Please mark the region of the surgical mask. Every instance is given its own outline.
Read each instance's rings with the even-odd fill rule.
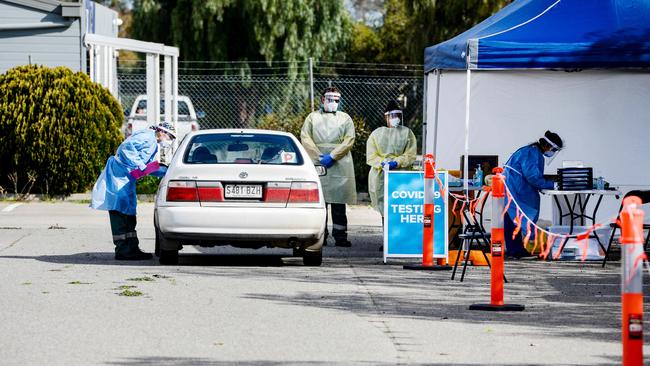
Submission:
[[[340,100],[340,93],[337,93],[329,92],[324,94],[323,101],[323,111],[332,113],[337,111],[338,109],[339,104]]]
[[[542,154],[548,159],[545,159],[546,166],[549,166],[553,161],[557,155],[558,151],[553,149],[545,152]]]
[[[339,103],[335,102],[324,103],[324,111],[327,112],[336,112],[338,108]]]
[[[171,148],[172,146],[172,141],[167,139],[163,140],[161,140],[160,143],[163,148]]]
[[[387,119],[389,127],[394,128],[398,126],[401,122],[403,114],[401,110],[394,110],[384,113],[384,114]]]

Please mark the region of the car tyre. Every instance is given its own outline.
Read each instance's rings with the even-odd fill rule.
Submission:
[[[322,250],[320,250],[317,252],[304,251],[303,258],[303,264],[306,266],[320,266],[322,263]]]
[[[161,235],[157,227],[155,227],[155,248],[154,252],[155,256],[160,257],[160,253],[161,249],[160,247]]]
[[[179,256],[179,251],[177,250],[162,250],[161,248],[159,257],[159,261],[161,265],[176,265],[178,264]]]

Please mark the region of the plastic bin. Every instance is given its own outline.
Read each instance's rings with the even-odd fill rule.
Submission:
[[[577,244],[577,239],[572,238],[567,241],[561,255],[558,259],[563,260],[582,260],[584,245]],[[601,261],[604,257],[605,254],[595,238],[591,237],[588,240],[587,254],[585,260],[590,260]],[[599,237],[601,243],[606,247],[612,230],[609,226],[598,228],[594,233]],[[557,234],[568,234],[571,226],[552,226],[547,229],[552,233]],[[553,243],[549,256],[550,258],[554,258],[561,244],[562,238],[556,238]],[[585,226],[574,226],[573,234],[578,234],[586,232],[591,227]]]

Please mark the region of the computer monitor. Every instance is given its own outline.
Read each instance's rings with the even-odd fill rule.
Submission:
[[[473,177],[475,173],[476,167],[480,164],[482,168],[484,177],[492,173],[493,168],[498,167],[498,155],[469,155],[468,158],[469,162],[468,171],[469,177]],[[461,155],[460,160],[460,168],[461,176],[463,179],[464,169],[464,155]]]

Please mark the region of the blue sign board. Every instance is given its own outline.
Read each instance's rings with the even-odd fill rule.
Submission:
[[[390,171],[385,173],[384,198],[384,262],[391,257],[399,258],[416,257],[421,258],[423,245],[423,214],[424,192],[424,175],[422,171],[417,172],[401,171]],[[448,252],[448,229],[447,194],[442,195],[439,182],[441,181],[445,194],[448,190],[447,183],[447,172],[437,172],[439,180],[434,179],[434,258],[447,258]]]

